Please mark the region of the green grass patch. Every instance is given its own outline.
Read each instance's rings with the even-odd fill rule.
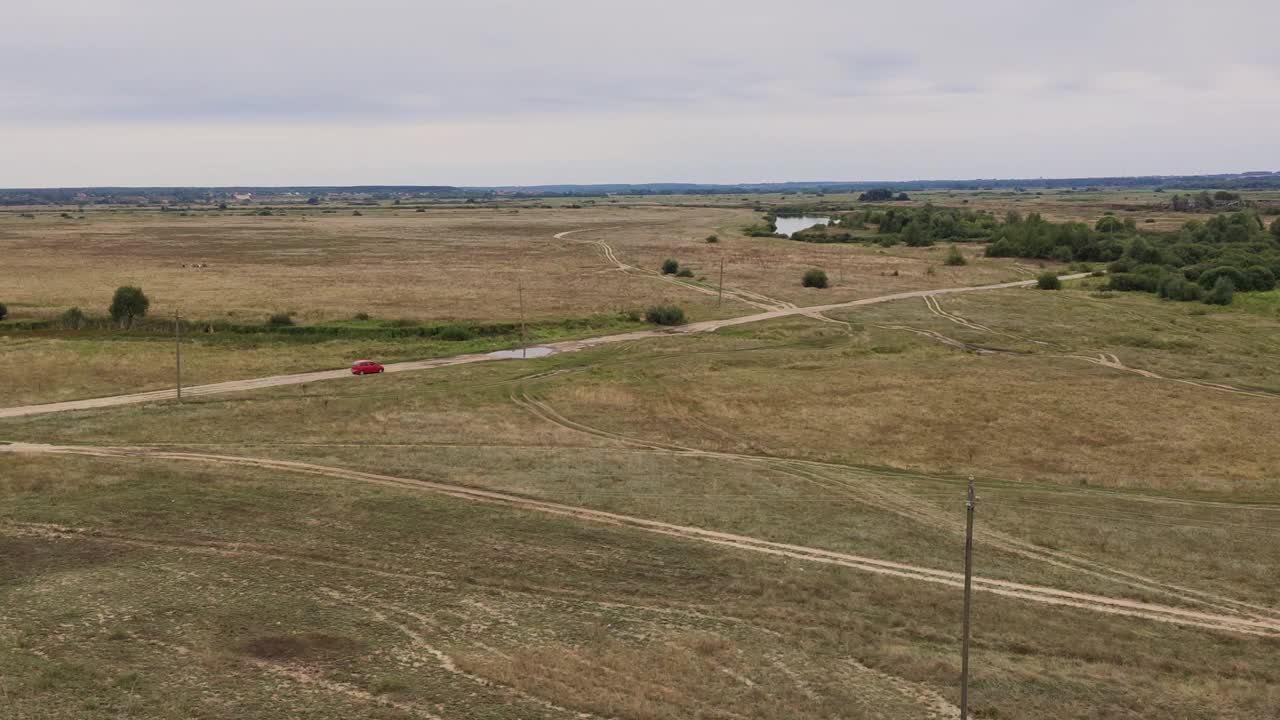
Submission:
[[[1249,313],[1271,318],[1280,318],[1280,289],[1262,292],[1237,293],[1234,297],[1233,308]]]

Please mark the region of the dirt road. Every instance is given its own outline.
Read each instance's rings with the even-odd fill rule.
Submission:
[[[664,330],[647,330],[547,344],[539,347],[547,349],[539,355],[575,352],[609,344],[659,337],[716,331],[722,328],[798,315],[815,317],[829,311],[912,298],[1033,286],[1036,280],[1027,280],[988,285],[912,291],[825,305],[801,307],[784,307],[739,317],[699,322]],[[368,382],[366,378],[357,378],[345,369],[272,376],[187,387],[182,390],[185,398],[342,379]],[[146,403],[175,398],[174,389],[153,391],[64,402],[0,408],[0,419]],[[385,367],[387,373],[407,372],[506,359],[513,359],[507,350],[494,353],[471,354],[390,364]],[[1066,280],[1087,277],[1086,273],[1064,276]]]
[[[461,499],[562,516],[747,551],[817,563],[843,566],[866,572],[955,587],[962,587],[963,577],[960,573],[925,567],[664,522],[446,483],[370,473],[294,461],[125,447],[97,447],[16,443],[0,445],[0,452],[150,459],[257,467],[383,485],[441,494]],[[1142,601],[1096,595],[984,577],[974,577],[975,590],[1021,600],[1242,634],[1280,637],[1280,621],[1268,618],[1228,615]]]
[[[722,294],[720,290],[691,282],[685,282],[678,277],[640,268],[626,263],[618,258],[614,249],[604,240],[573,240],[577,242],[591,244],[601,249],[606,259],[622,272],[644,276],[656,280],[672,284],[711,296],[721,295],[765,311],[783,308],[796,308],[795,304],[775,299],[752,291],[739,288],[724,287]],[[552,236],[558,240],[565,240],[570,235],[586,232],[597,232],[614,228],[590,228],[562,232]]]

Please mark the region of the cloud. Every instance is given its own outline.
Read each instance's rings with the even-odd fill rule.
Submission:
[[[355,182],[494,183],[559,181],[700,180],[1094,174],[1216,170],[1280,166],[1280,148],[1266,140],[1280,94],[1280,57],[1272,38],[1280,11],[1273,3],[1220,2],[1214,16],[1248,16],[1226,34],[1205,24],[1205,6],[1179,2],[921,2],[908,5],[810,0],[787,2],[687,0],[613,1],[321,2],[228,0],[199,6],[152,0],[67,0],[9,8],[0,36],[0,184]]]

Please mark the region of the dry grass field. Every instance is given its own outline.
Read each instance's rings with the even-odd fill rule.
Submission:
[[[962,269],[942,267],[942,248],[879,250],[859,246],[819,247],[786,241],[741,238],[741,228],[759,221],[759,214],[748,210],[689,206],[597,207],[576,209],[483,208],[474,210],[442,209],[421,213],[405,209],[365,209],[362,217],[304,209],[271,216],[211,211],[188,217],[151,210],[86,212],[86,220],[68,220],[49,210],[29,219],[14,213],[0,214],[0,251],[6,259],[0,289],[14,317],[51,317],[73,305],[103,315],[117,285],[138,284],[152,297],[154,315],[170,315],[176,308],[193,318],[263,322],[271,313],[292,312],[299,323],[345,320],[362,311],[376,318],[426,320],[514,320],[520,316],[518,286],[522,284],[528,318],[562,318],[613,313],[666,300],[681,303],[694,319],[752,311],[730,295],[720,309],[715,296],[654,277],[663,260],[672,256],[693,267],[704,286],[716,287],[723,258],[726,284],[797,302],[816,299],[798,283],[805,268],[824,265],[840,286],[821,297],[824,302],[900,290],[993,282],[1020,276],[1013,260],[995,259]],[[606,241],[621,261],[647,272],[621,272],[592,241]],[[725,239],[715,246],[703,242],[712,233]],[[556,239],[558,232],[587,230]]]
[[[64,220],[51,213],[30,219],[4,218],[0,237],[9,268],[0,295],[22,299],[33,315],[53,314],[72,304],[103,313],[116,285],[139,284],[152,296],[157,315],[179,309],[194,317],[261,321],[274,312],[295,312],[297,321],[345,320],[362,311],[379,318],[444,319],[511,319],[519,317],[518,279],[524,286],[529,318],[559,318],[611,312],[667,295],[709,313],[712,306],[702,295],[666,285],[655,288],[645,278],[611,277],[607,283],[597,276],[610,269],[600,257],[552,236],[561,231],[621,224],[661,235],[678,222],[711,229],[724,212],[657,209],[632,213],[504,210],[373,211],[358,217],[309,211],[269,217],[208,213],[195,218],[151,211],[94,214],[90,210],[85,221]]]
[[[0,421],[0,450],[0,700],[12,718],[707,718],[957,718],[964,483],[978,481],[972,707],[974,718],[1268,718],[1280,704],[1280,613],[1273,580],[1280,565],[1279,315],[1264,294],[1226,309],[1099,290],[1093,277],[1054,292],[1014,289],[905,300],[734,326],[716,332],[653,338],[531,360],[481,364]],[[0,295],[16,321],[51,317],[73,303],[98,308],[122,281],[140,282],[163,313],[182,289],[184,314],[260,324],[267,313],[294,309],[302,326],[348,321],[354,306],[380,319],[511,321],[516,271],[543,340],[633,328],[617,311],[669,299],[698,320],[915,290],[1023,279],[1040,268],[977,257],[960,269],[941,265],[943,249],[813,245],[741,235],[760,216],[733,198],[657,197],[571,207],[397,208],[260,217],[89,210],[87,221],[0,216],[0,245],[22,271],[0,277]],[[156,332],[0,330],[0,405],[162,387],[173,342]],[[354,353],[390,360],[510,347],[511,336],[461,340],[215,334],[191,337],[183,359],[202,381],[344,365]],[[708,278],[701,292],[648,273],[669,256]],[[824,292],[799,288],[800,271],[825,266],[836,286]],[[723,253],[729,292],[721,308],[709,293]],[[32,380],[11,369],[17,361],[46,367]]]
[[[776,356],[759,352],[732,357],[682,354],[661,372],[634,374],[627,368],[564,386],[552,397],[605,428],[668,438],[673,432],[701,439],[710,450],[756,448],[772,454],[894,466],[936,472],[965,473],[975,466],[1000,478],[1034,478],[1117,487],[1174,487],[1246,495],[1272,491],[1280,469],[1280,388],[1273,366],[1280,349],[1280,321],[1232,311],[1197,314],[1199,308],[1122,293],[1102,300],[1085,291],[1011,290],[942,298],[939,307],[991,330],[971,329],[931,312],[923,300],[910,300],[837,313],[853,325],[850,332],[829,325],[818,348]],[[919,330],[1005,353],[964,353]],[[803,319],[741,331],[787,337]],[[1118,356],[1120,368],[1099,362],[1100,352]],[[1161,375],[1164,380],[1143,377],[1138,370]]]
[[[338,367],[365,356],[398,361],[515,346],[512,334],[481,344],[359,340],[299,343],[266,336],[211,337],[200,333],[200,321],[261,325],[274,313],[289,313],[298,324],[343,323],[362,312],[376,320],[415,322],[482,321],[518,323],[522,293],[526,318],[546,327],[530,336],[534,341],[582,337],[628,326],[619,314],[666,302],[682,306],[690,320],[743,315],[788,302],[801,305],[836,302],[909,290],[993,283],[1029,277],[1033,267],[1010,259],[978,259],[977,248],[965,248],[975,261],[961,268],[942,265],[943,248],[879,248],[811,245],[783,240],[742,237],[740,229],[759,220],[759,213],[723,208],[647,205],[639,207],[434,209],[423,213],[391,207],[364,210],[360,217],[317,210],[274,211],[285,216],[208,211],[198,217],[140,209],[87,210],[86,220],[68,220],[49,210],[24,219],[17,213],[0,214],[0,252],[6,260],[0,291],[12,321],[52,319],[72,305],[102,317],[117,285],[139,284],[152,300],[150,315],[164,318],[179,309],[194,324],[185,358],[187,384]],[[172,343],[166,329],[129,337],[94,332],[8,333],[0,322],[0,406],[165,388],[172,383]],[[800,287],[801,274],[813,266],[827,268],[835,287],[822,291]],[[662,278],[657,270],[669,256],[698,273],[691,279]],[[720,303],[716,291],[723,259],[727,292]],[[713,233],[722,239],[714,245],[704,242]],[[606,243],[617,263],[596,242]]]

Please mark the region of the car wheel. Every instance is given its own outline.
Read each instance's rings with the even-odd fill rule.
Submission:
[[[376,372],[378,372],[378,374],[382,374],[384,371],[384,369],[380,369]]]

